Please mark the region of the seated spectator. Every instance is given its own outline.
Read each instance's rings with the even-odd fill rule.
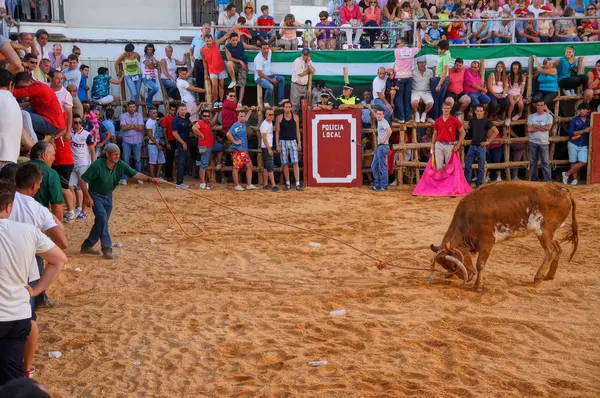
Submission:
[[[589,110],[589,105],[585,103],[581,103],[578,107],[578,115],[571,119],[569,129],[568,153],[569,161],[572,167],[566,172],[562,173],[562,183],[567,185],[570,177],[572,178],[571,185],[578,185],[579,171],[588,163],[588,156],[589,136],[592,131],[590,124],[590,117],[588,117]]]
[[[513,122],[521,118],[524,107],[524,103],[523,99],[526,85],[526,75],[523,73],[522,66],[519,61],[514,61],[511,65],[511,70],[508,76],[508,82],[509,88],[508,93],[509,105],[506,120],[507,127],[510,123],[515,105],[517,106],[518,112],[512,119]]]
[[[398,91],[399,87],[398,86],[398,82],[395,76],[395,71],[391,68],[386,69],[385,91],[384,95],[387,101],[391,104],[395,104],[396,95]],[[395,116],[398,114],[398,109],[396,109]],[[401,121],[404,122],[404,116]]]
[[[408,42],[413,43],[413,27],[412,20],[414,16],[412,7],[410,2],[404,1],[401,5],[400,18],[404,21],[403,26],[403,38]]]
[[[582,41],[598,41],[600,36],[599,37],[600,31],[598,27],[598,19],[588,19],[584,20],[581,20],[581,25],[578,27],[579,35]],[[597,10],[595,4],[590,4],[586,10],[586,16],[595,16]]]
[[[248,0],[244,5],[243,9],[243,13],[240,14],[240,17],[245,17],[245,24],[248,26],[257,26],[257,16],[255,12],[254,3]],[[256,32],[254,28],[248,30],[251,35],[251,38],[257,38]]]
[[[185,62],[173,58],[173,47],[169,45],[165,49],[165,57],[161,59],[160,63],[161,67],[160,79],[167,92],[167,95],[171,98],[175,100],[180,100],[179,91],[176,84],[177,74],[176,75],[177,66],[181,66],[185,65]]]
[[[87,101],[88,97],[89,86],[88,85],[89,70],[89,66],[85,65],[86,64],[82,64],[79,68],[81,75],[80,86],[79,84],[78,91],[78,96],[81,101]]]
[[[318,80],[317,82],[316,80],[315,88],[312,89],[312,104],[316,104],[320,102],[320,97],[322,92],[328,92],[331,98],[335,98],[331,89],[327,88],[324,80]]]
[[[217,29],[216,36],[217,40],[224,36],[236,23],[240,15],[236,11],[236,7],[233,3],[229,3],[226,7],[224,11],[219,14],[218,21],[217,25],[222,27]]]
[[[486,106],[491,102],[491,98],[487,94],[488,90],[485,84],[483,84],[480,68],[480,63],[477,61],[471,61],[470,69],[466,70],[464,80],[464,91],[469,97],[471,101],[470,103],[472,108],[475,109],[479,104]]]
[[[115,101],[119,101],[120,97],[116,97],[110,94],[110,84],[119,85],[122,83],[124,76],[120,75],[118,79],[114,79],[109,76],[108,72],[108,68],[104,67],[100,67],[97,72],[97,76],[94,77],[92,85],[91,94],[91,101],[98,104],[102,105],[106,105],[111,103]]]
[[[337,29],[335,29],[336,24],[331,21],[328,21],[329,14],[325,11],[320,11],[319,16],[320,22],[316,24],[317,46],[322,50],[334,50],[336,47],[336,37],[338,33]]]
[[[261,15],[257,17],[256,22],[257,26],[275,26],[275,22],[273,17],[269,15],[269,7],[266,5],[261,5]],[[268,42],[269,45],[273,43],[276,39],[275,30],[268,28],[261,28],[256,32],[258,37],[258,42],[260,45],[264,41]]]
[[[452,111],[457,118],[464,119],[464,110],[468,107],[471,102],[470,97],[464,92],[465,80],[465,74],[468,70],[462,66],[464,66],[464,62],[462,58],[456,58],[453,68],[449,69],[448,73],[450,78],[450,82],[448,86],[445,101],[454,105]]]
[[[583,0],[570,0],[567,7],[571,7],[576,15],[577,16],[583,16],[585,12],[586,8],[586,4],[584,4]]]
[[[224,87],[224,80],[228,75],[228,71],[232,82],[235,86],[235,77],[233,74],[233,64],[227,69],[219,48],[221,44],[227,40],[234,31],[230,31],[215,42],[214,38],[209,34],[204,36],[205,45],[201,50],[202,60],[204,64],[204,69],[209,76],[212,84],[212,95],[214,99],[213,107],[221,107],[223,101],[225,92]]]
[[[554,25],[552,20],[538,20],[537,23],[537,29],[539,37],[541,42],[547,42],[552,41],[555,32]],[[543,6],[540,14],[540,18],[548,18],[551,13],[551,7]],[[534,16],[534,14],[528,11],[528,17]]]
[[[265,89],[264,96],[264,107],[269,108],[270,107],[269,103],[273,89],[277,84],[277,100],[281,106],[285,101],[284,99],[285,79],[281,76],[272,74],[271,69],[271,60],[272,52],[269,47],[268,43],[263,43],[261,46],[261,50],[256,56],[254,60],[255,78],[256,83]]]
[[[411,102],[415,117],[415,122],[425,123],[428,112],[433,108],[434,102],[431,90],[431,84],[433,77],[433,72],[425,67],[427,62],[425,56],[417,57],[417,68],[413,69],[411,80]],[[419,114],[418,109],[421,102],[425,103],[425,109],[423,113]]]
[[[436,47],[438,42],[446,39],[445,31],[440,27],[438,21],[433,21],[430,27],[427,28],[423,41],[429,46]],[[436,16],[433,16],[432,19],[440,19]]]
[[[480,15],[481,20],[474,21],[472,26],[473,32],[470,42],[473,44],[480,44],[482,43],[489,44],[493,43],[492,34],[493,30],[492,29],[494,22],[487,22],[486,20],[490,16],[485,12]],[[474,108],[476,104],[472,104]]]
[[[595,66],[596,67],[587,73],[587,84],[586,88],[584,92],[584,102],[589,104],[594,96],[600,96],[600,60],[597,60]]]
[[[366,8],[363,15],[363,25],[367,27],[379,27],[381,24],[381,10],[379,9],[377,0],[369,0],[369,7]],[[369,36],[370,42],[370,46],[373,47],[374,45],[375,38],[379,30],[373,29],[366,29]]]
[[[310,20],[306,20],[305,23],[306,28],[302,33],[301,37],[303,41],[303,47],[311,50],[315,50],[317,45],[316,46],[317,35],[316,37],[316,32],[312,27],[312,21]]]
[[[392,113],[393,109],[392,105],[385,96],[386,88],[386,80],[387,82],[386,72],[385,68],[379,67],[377,71],[377,76],[373,80],[372,86],[374,90],[372,90],[374,98],[373,106],[378,106],[384,110],[386,119],[389,119]]]
[[[562,19],[555,22],[555,35],[559,42],[577,42],[582,41],[577,34],[577,30],[576,23],[575,19],[571,19],[563,20]],[[570,7],[566,7],[563,17],[574,17],[574,10]]]
[[[534,14],[535,19],[536,18],[540,17],[540,14],[546,10],[541,9],[544,2],[543,0],[533,0],[529,6],[528,5],[527,10]]]
[[[130,93],[131,100],[137,104],[139,102],[142,82],[142,72],[140,64],[140,57],[139,53],[135,52],[135,48],[132,43],[128,43],[124,48],[124,52],[115,62],[115,72],[119,77],[120,73],[120,68],[122,68],[126,85]]]
[[[490,74],[487,79],[487,84],[488,94],[491,100],[488,110],[489,116],[497,116],[498,121],[504,120],[504,113],[509,105],[509,101],[507,97],[508,87],[507,75],[505,65],[503,61],[499,61],[496,65],[493,73]]]
[[[493,32],[493,41],[495,44],[506,43],[510,43],[512,36],[512,22],[507,16],[503,16],[502,21],[496,23]]]
[[[154,56],[155,52],[155,48],[153,44],[147,44],[144,48],[144,55],[142,59],[143,65],[142,81],[146,88],[146,96],[145,101],[147,109],[153,105],[153,99],[159,90],[156,80],[157,76],[156,72],[159,66],[159,63]]]
[[[404,37],[403,30],[404,25],[401,16],[401,10],[399,2],[396,0],[388,0],[386,5],[382,8],[383,12],[382,18],[382,22],[381,26],[388,28],[383,30],[388,39],[388,44],[390,47],[394,45],[398,37]]]
[[[470,35],[470,27],[471,26],[467,27],[462,19],[464,12],[460,8],[456,13],[455,19],[457,19],[460,21],[455,21],[450,24],[447,30],[446,34],[448,41],[454,44],[461,44],[465,43],[468,37],[466,36]]]
[[[564,95],[571,96],[575,96],[577,95],[576,91],[578,87],[583,86],[587,81],[587,76],[582,74],[577,74],[577,60],[575,57],[574,47],[568,45],[565,49],[565,56],[561,57],[552,64],[557,70],[558,86],[563,89]]]
[[[240,16],[237,21],[237,24],[234,26],[238,26],[234,30],[239,36],[242,41],[244,42],[249,41],[252,39],[252,35],[249,29],[244,26],[247,24],[246,18],[242,16]]]
[[[12,43],[13,47],[20,57],[24,57],[28,53],[32,53],[37,55],[37,51],[32,48],[33,41],[33,37],[30,33],[24,32],[20,32],[17,37],[17,41]]]
[[[247,49],[256,50],[260,50],[260,48],[255,46],[249,45],[240,40],[239,36],[233,31],[229,37],[229,42],[225,47],[226,56],[228,61],[227,66],[233,76],[233,79],[228,88],[232,88],[237,85],[239,88],[239,97],[238,106],[241,108],[247,83],[248,63],[245,51]]]
[[[81,101],[79,99],[77,95],[77,89],[74,85],[70,85],[65,89],[71,94],[73,101],[73,114],[83,115],[83,105]]]
[[[351,48],[358,49],[361,35],[363,31],[362,27],[362,15],[359,7],[354,5],[352,0],[346,0],[346,5],[342,6],[340,11],[341,19],[341,27],[346,36],[347,45],[349,49]],[[358,29],[351,29],[356,28]]]
[[[371,118],[371,113],[369,109],[366,109],[368,105],[371,105],[373,100],[372,95],[370,91],[365,91],[363,94],[363,100],[360,102],[363,107],[361,112],[362,126],[364,128],[371,128],[372,119]],[[328,93],[324,92],[320,98],[326,97],[324,98],[331,99]],[[328,104],[329,106],[329,101]]]
[[[34,81],[29,73],[25,72],[19,72],[15,78],[15,88],[12,94],[17,98],[29,97],[29,107],[25,109],[30,115],[35,132],[41,135],[55,135],[59,133],[65,133],[66,129],[66,122],[62,108],[53,90],[47,85],[43,83]]]
[[[278,45],[285,50],[297,50],[298,48],[297,30],[296,27],[304,25],[297,23],[293,14],[287,14],[284,18],[284,20],[281,25],[280,32],[280,39]]]
[[[535,104],[539,101],[543,101],[546,106],[546,111],[552,108],[553,101],[558,94],[558,85],[557,70],[554,66],[551,58],[545,58],[543,62],[543,68],[539,63],[536,56],[533,56],[534,66],[537,69],[534,78],[536,78],[538,83],[538,91],[535,92],[532,97],[532,103]]]
[[[334,105],[332,100],[328,92],[322,92],[320,96],[320,102],[312,107],[315,110],[332,110]],[[365,124],[363,119],[363,128],[367,128]],[[370,118],[369,121],[370,123]]]
[[[197,108],[195,95],[192,93],[204,93],[205,90],[189,83],[187,80],[189,76],[188,69],[185,67],[181,67],[177,69],[178,78],[177,81],[177,87],[179,91],[181,99],[181,104],[185,105],[187,113],[190,114],[196,108]],[[198,120],[197,114],[193,114],[188,118],[193,122]],[[179,108],[178,111],[179,114]]]

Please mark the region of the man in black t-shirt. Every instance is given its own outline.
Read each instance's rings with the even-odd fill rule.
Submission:
[[[475,107],[475,112],[476,118],[469,121],[469,126],[472,137],[470,146],[465,159],[464,171],[467,182],[471,183],[472,169],[472,165],[475,159],[478,158],[478,170],[476,184],[476,188],[479,188],[483,182],[486,153],[487,146],[495,139],[499,132],[490,120],[484,117],[484,106],[480,104]]]

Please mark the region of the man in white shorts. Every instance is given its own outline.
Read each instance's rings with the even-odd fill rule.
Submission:
[[[92,162],[96,160],[95,142],[91,133],[82,127],[82,117],[79,115],[73,115],[73,128],[71,131],[71,147],[73,155],[74,167],[70,177],[69,186],[72,192],[76,193],[76,200],[79,205],[75,212],[78,213],[77,219],[84,219],[88,217],[87,215],[80,184],[84,182],[80,178],[88,168]]]
[[[431,92],[431,81],[433,78],[433,71],[426,68],[426,57],[422,56],[417,58],[417,68],[413,69],[412,80],[412,85],[411,100],[413,111],[415,115],[415,121],[423,123],[426,122],[428,112],[433,108],[434,102]],[[420,102],[425,103],[425,111],[420,115],[418,111]]]
[[[164,164],[166,163],[164,151],[165,141],[162,128],[158,122],[158,112],[156,107],[150,107],[148,112],[149,117],[145,125],[147,135],[149,139],[148,146],[148,150],[150,173],[152,178],[160,178],[161,171]]]

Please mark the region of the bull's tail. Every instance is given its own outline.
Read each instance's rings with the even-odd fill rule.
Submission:
[[[578,225],[576,217],[576,203],[571,194],[569,194],[572,207],[571,212],[572,218],[571,231],[564,237],[563,241],[570,241],[573,247],[569,260],[570,262],[573,258],[578,246]]]

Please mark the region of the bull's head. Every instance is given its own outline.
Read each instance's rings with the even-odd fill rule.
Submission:
[[[449,241],[447,242],[444,248],[432,244],[430,247],[433,252],[436,253],[431,264],[431,272],[429,281],[430,285],[433,282],[435,270],[435,264],[438,263],[449,272],[449,275],[455,274],[463,279],[463,284],[467,282],[469,274],[464,264],[464,257],[461,251],[452,247]]]

